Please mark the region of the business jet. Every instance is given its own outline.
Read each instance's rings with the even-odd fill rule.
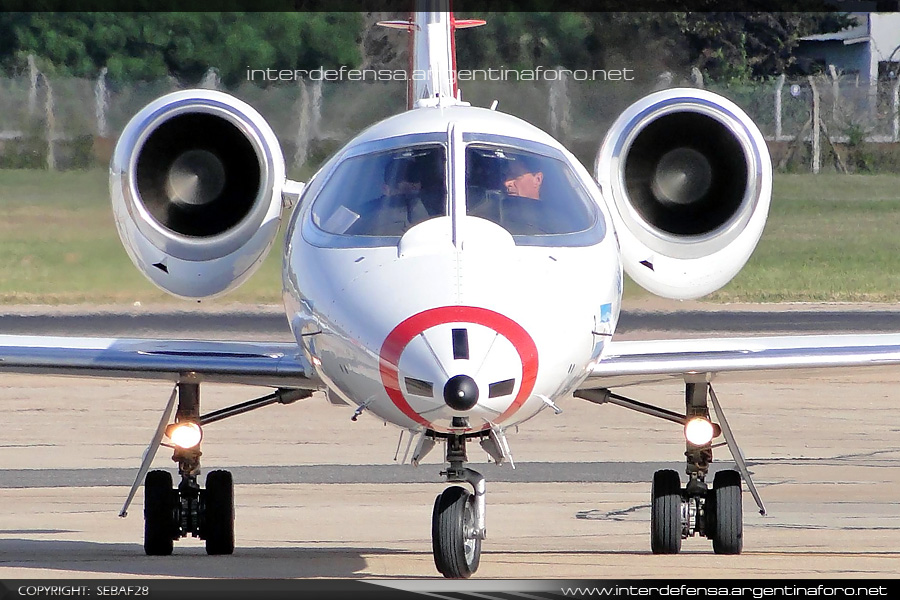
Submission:
[[[338,151],[305,183],[288,180],[277,136],[256,110],[228,94],[206,90],[180,91],[161,97],[140,111],[121,133],[111,161],[110,188],[118,231],[132,261],[155,285],[177,296],[199,300],[224,294],[244,282],[263,261],[288,213],[283,259],[283,298],[294,343],[0,336],[0,372],[171,380],[175,385],[121,514],[144,483],[144,548],[148,555],[171,555],[175,541],[188,535],[203,539],[209,554],[231,554],[235,548],[233,479],[228,470],[211,471],[200,485],[202,430],[215,422],[272,404],[292,404],[322,390],[332,403],[346,403],[409,432],[414,465],[438,445],[444,448],[446,489],[435,500],[431,531],[435,566],[447,578],[466,578],[476,572],[487,530],[485,478],[468,465],[467,447],[475,441],[498,463],[513,462],[507,431],[574,398],[613,404],[678,424],[686,439],[685,482],[675,470],[659,470],[651,479],[651,552],[677,554],[685,537],[706,536],[717,554],[739,554],[743,543],[742,487],[745,482],[761,512],[765,511],[713,386],[720,376],[757,377],[794,369],[798,375],[824,368],[894,367],[900,363],[900,334],[615,342],[625,270],[642,287],[665,298],[698,298],[724,285],[742,268],[761,236],[771,198],[772,168],[765,141],[751,119],[735,103],[705,90],[676,88],[653,93],[632,104],[610,127],[590,173],[553,137],[515,116],[465,103],[455,80],[454,32],[481,22],[456,20],[450,12],[421,12],[385,25],[410,31],[413,70],[428,76],[409,79],[409,110],[371,126]],[[272,394],[209,413],[201,412],[200,386],[209,381],[272,387]],[[677,413],[623,396],[628,387],[661,381],[685,388],[685,411]],[[180,479],[177,488],[169,471],[147,471],[160,445],[173,448]],[[738,467],[709,476],[714,446],[727,445]]]

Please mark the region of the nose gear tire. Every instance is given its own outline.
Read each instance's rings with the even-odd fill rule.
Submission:
[[[453,485],[437,496],[434,507],[432,529],[433,553],[436,567],[446,578],[469,578],[479,567],[482,540],[475,536],[475,519],[474,498],[465,488]]]

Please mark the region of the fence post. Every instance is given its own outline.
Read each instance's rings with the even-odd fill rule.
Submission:
[[[808,76],[809,81],[812,91],[812,171],[815,175],[819,173],[821,161],[820,133],[819,94],[813,76]]]
[[[892,90],[892,141],[896,142],[900,141],[900,76],[893,81]]]
[[[780,74],[776,81],[774,100],[775,124],[775,140],[778,141],[782,138],[782,91],[785,81],[785,74]]]
[[[97,122],[97,133],[99,137],[104,138],[108,136],[108,126],[106,116],[109,104],[109,93],[105,82],[105,78],[108,71],[107,67],[103,67],[100,72],[99,76],[95,85],[95,114]]]
[[[839,120],[840,96],[840,88],[838,79],[838,75],[833,64],[829,64],[828,67],[832,80],[832,119],[833,123],[837,123]]]
[[[56,165],[54,144],[55,130],[54,100],[51,86],[46,74],[40,73],[45,87],[45,110],[46,126],[45,130],[47,149],[47,169],[51,171],[56,170]]]
[[[303,79],[298,79],[300,91],[298,111],[299,117],[297,131],[295,139],[295,151],[292,162],[293,168],[300,168],[307,160],[312,140],[319,138],[322,96],[322,81],[314,81],[308,86]]]
[[[561,67],[556,68],[557,79],[550,81],[549,99],[550,125],[551,133],[554,137],[563,142],[567,139],[569,133],[570,119],[570,105],[568,93],[568,72]]]
[[[292,168],[299,168],[304,164],[308,157],[310,112],[309,107],[309,94],[305,81],[301,78],[298,79],[299,97],[295,110],[298,115],[298,123],[295,138],[295,147],[294,154],[292,158]]]
[[[215,67],[210,67],[204,75],[200,83],[199,87],[206,89],[217,90],[221,87],[221,83],[218,71]]]
[[[28,112],[29,116],[33,116],[36,111],[38,78],[39,72],[36,66],[35,58],[33,54],[28,54],[27,61],[29,72],[30,85],[28,99]]]
[[[312,139],[319,139],[321,132],[321,119],[323,95],[323,82],[320,80],[313,82],[311,97],[311,111],[310,130]]]
[[[693,82],[695,87],[702,89],[704,88],[704,81],[702,73],[695,65],[691,70],[691,74]]]

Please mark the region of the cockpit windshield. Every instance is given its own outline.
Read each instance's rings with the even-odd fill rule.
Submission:
[[[569,167],[560,160],[521,149],[483,144],[470,144],[466,151],[466,172],[467,214],[487,219],[503,227],[514,236],[548,236],[575,233],[590,229],[595,224],[595,212],[591,210],[591,201]],[[517,244],[525,241],[517,238]]]
[[[322,230],[332,234],[354,236],[399,237],[412,227],[431,218],[448,215],[446,180],[446,153],[443,145],[425,145],[367,154],[347,159],[339,166],[320,192],[312,208],[313,222]]]

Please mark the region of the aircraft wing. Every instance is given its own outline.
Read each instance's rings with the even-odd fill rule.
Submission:
[[[900,376],[900,333],[857,334],[661,340],[643,341],[610,341],[602,357],[580,389],[617,387],[686,379],[716,381],[748,381],[819,375],[824,369],[833,374],[859,369],[879,370]]]
[[[0,335],[0,373],[16,373],[178,381],[237,383],[263,386],[317,389],[320,383],[297,345],[293,343],[274,343],[107,338]]]

